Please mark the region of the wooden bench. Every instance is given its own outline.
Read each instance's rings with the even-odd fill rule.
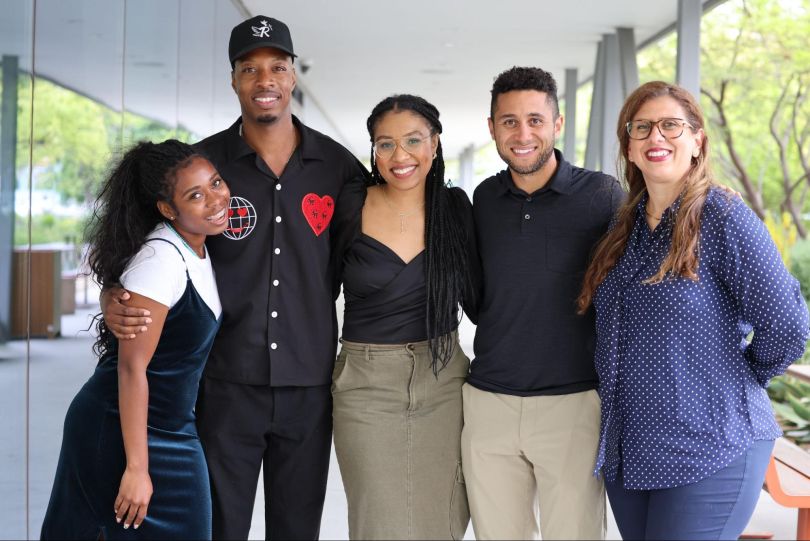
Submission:
[[[779,438],[775,443],[774,449],[766,472],[765,487],[774,501],[786,507],[798,508],[797,532],[796,536],[797,540],[810,540],[810,454],[784,438]],[[787,368],[786,374],[806,382],[810,383],[810,365],[794,365]],[[740,539],[772,539],[772,533],[752,533],[742,535]]]
[[[784,438],[778,438],[775,443],[773,453],[766,472],[765,487],[775,502],[786,507],[798,508],[798,515],[796,540],[810,540],[810,454]]]
[[[804,381],[810,384],[810,365],[799,365],[795,364],[787,367],[786,374],[788,375]]]

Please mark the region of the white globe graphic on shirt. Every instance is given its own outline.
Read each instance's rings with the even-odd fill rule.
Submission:
[[[229,221],[227,229],[223,233],[224,236],[233,240],[241,240],[248,236],[253,230],[255,226],[257,217],[254,206],[246,199],[239,197],[233,196],[230,200],[228,213],[229,217]]]

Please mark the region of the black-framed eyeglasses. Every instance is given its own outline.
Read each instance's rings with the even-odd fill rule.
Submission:
[[[425,136],[413,134],[396,139],[390,138],[382,138],[374,142],[373,146],[373,150],[376,155],[381,158],[388,159],[396,152],[397,145],[409,154],[413,154],[419,151],[422,144],[429,140],[432,135]]]
[[[680,137],[686,127],[693,128],[690,124],[683,119],[679,118],[663,118],[656,121],[642,119],[630,121],[626,123],[627,132],[631,139],[638,140],[643,140],[648,138],[652,132],[653,127],[657,126],[661,135],[667,139],[672,139]]]

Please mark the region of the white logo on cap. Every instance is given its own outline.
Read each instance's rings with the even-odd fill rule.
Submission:
[[[269,32],[274,29],[266,20],[262,20],[261,23],[262,26],[258,27],[252,26],[251,27],[253,31],[253,36],[261,38],[269,38]]]

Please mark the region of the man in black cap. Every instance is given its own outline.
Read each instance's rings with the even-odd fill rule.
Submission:
[[[335,235],[330,224],[340,190],[347,181],[361,179],[366,173],[361,164],[341,145],[302,124],[290,111],[296,80],[293,45],[287,25],[275,19],[259,15],[234,27],[229,44],[233,88],[241,106],[241,117],[231,127],[196,144],[210,158],[231,189],[230,225],[223,235],[207,239],[206,246],[216,273],[222,308],[222,324],[207,362],[197,405],[197,421],[210,472],[213,504],[213,535],[215,539],[247,539],[260,467],[264,468],[266,535],[268,539],[318,539],[326,487],[332,428],[330,383],[337,339],[334,266],[330,259]],[[104,315],[111,329],[121,338],[139,331],[147,324],[146,317],[115,319],[125,315],[149,315],[111,302]]]

